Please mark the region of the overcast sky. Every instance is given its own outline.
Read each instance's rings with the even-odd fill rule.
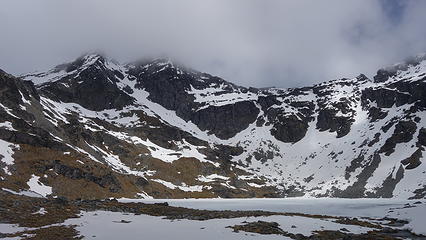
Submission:
[[[121,0],[114,1],[96,0],[30,0],[0,0],[0,68],[15,75],[36,70],[45,70],[55,65],[72,60],[84,52],[98,50],[122,62],[126,62],[150,56],[169,56],[195,69],[217,75],[240,85],[260,87],[293,87],[307,85],[341,77],[352,77],[364,72],[369,78],[382,66],[398,62],[406,57],[426,51],[426,0],[313,0],[309,1],[263,0]]]

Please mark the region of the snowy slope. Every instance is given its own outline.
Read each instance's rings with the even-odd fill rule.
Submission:
[[[97,54],[89,54],[45,72],[23,75],[22,79],[34,82],[35,86],[3,73],[2,81],[13,82],[13,88],[5,88],[2,92],[18,93],[14,100],[0,96],[0,129],[10,137],[1,137],[2,175],[4,187],[15,191],[29,189],[24,185],[13,185],[7,176],[19,173],[20,160],[29,146],[49,148],[68,156],[63,159],[38,160],[38,164],[51,166],[54,160],[53,169],[66,182],[84,181],[97,184],[105,196],[112,194],[135,197],[222,197],[299,196],[424,198],[426,194],[425,166],[422,162],[426,143],[426,56],[419,56],[391,67],[379,70],[373,81],[363,75],[350,79],[338,79],[308,87],[293,89],[257,89],[240,87],[214,76],[189,69],[165,59],[145,60],[123,65]],[[54,186],[58,179],[44,170],[31,168],[25,174],[25,182],[35,177],[41,177],[43,186],[53,185],[53,194],[72,194],[61,192]],[[83,165],[110,170],[117,179],[101,180],[85,177],[90,171]],[[65,170],[71,167],[85,172],[77,177]],[[23,136],[11,133],[29,131],[33,135]],[[38,138],[43,139],[42,145],[37,143]]]

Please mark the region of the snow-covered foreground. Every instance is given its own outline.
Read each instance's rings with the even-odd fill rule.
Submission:
[[[203,220],[205,221],[183,219],[179,220],[172,220],[150,215],[117,212],[101,211],[81,212],[79,218],[71,218],[62,223],[46,226],[42,228],[58,225],[76,225],[75,229],[86,239],[159,239],[207,239],[291,239],[277,234],[263,235],[241,231],[236,233],[228,226],[243,225],[247,223],[260,221],[269,222],[276,222],[282,230],[291,234],[302,234],[309,237],[316,231],[327,230],[358,234],[366,233],[375,229],[362,225],[354,225],[337,222],[333,216],[357,218],[363,221],[382,224],[386,223],[385,217],[395,218],[409,221],[409,223],[402,226],[393,226],[393,228],[408,229],[415,233],[426,235],[426,202],[390,199],[319,199],[292,198],[288,199],[164,199],[148,200],[120,199],[120,202],[142,202],[146,203],[167,202],[172,206],[211,210],[262,210],[276,212],[327,215],[323,217],[314,217],[307,215],[277,215],[261,217],[246,217]],[[21,232],[29,229],[10,224],[0,224],[0,233],[8,233]]]
[[[83,213],[81,218],[68,220],[65,224],[78,225],[77,230],[88,239],[147,239],[202,239],[206,240],[229,239],[291,239],[278,235],[263,235],[241,232],[236,233],[231,229],[226,227],[246,222],[263,221],[279,223],[281,229],[295,234],[299,233],[308,236],[312,234],[312,231],[321,230],[338,230],[344,228],[348,229],[351,233],[364,233],[373,229],[357,226],[351,226],[335,223],[330,219],[326,220],[295,216],[278,216],[237,218],[229,219],[215,219],[202,221],[192,220],[176,220],[172,221],[159,217],[98,211],[99,212],[89,212]]]

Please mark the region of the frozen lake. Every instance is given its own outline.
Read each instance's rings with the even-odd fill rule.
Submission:
[[[324,198],[314,199],[316,198],[283,198],[279,199],[155,199],[143,200],[121,199],[122,202],[133,202],[156,203],[167,202],[172,206],[183,207],[207,210],[260,210],[278,212],[290,212],[327,215],[340,216],[354,216],[383,217],[384,213],[391,208],[400,207],[408,203],[412,204],[417,201],[408,200],[386,199],[346,199]]]

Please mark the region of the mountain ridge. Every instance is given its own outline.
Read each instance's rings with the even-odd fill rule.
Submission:
[[[381,197],[424,198],[426,194],[425,166],[422,162],[426,144],[426,120],[424,113],[426,106],[426,62],[424,57],[417,57],[395,67],[380,69],[372,80],[363,75],[350,79],[342,78],[307,87],[283,89],[277,88],[262,89],[241,87],[214,76],[176,65],[170,61],[154,60],[123,65],[97,54],[88,54],[70,63],[62,64],[48,71],[23,75],[20,79],[1,72],[0,82],[13,86],[0,88],[0,137],[3,172],[1,176],[0,187],[18,192],[50,186],[52,195],[73,198],[138,197],[173,198],[194,197],[282,197],[295,196],[332,197]],[[81,183],[88,188],[79,192]],[[37,177],[37,184],[32,184]]]

